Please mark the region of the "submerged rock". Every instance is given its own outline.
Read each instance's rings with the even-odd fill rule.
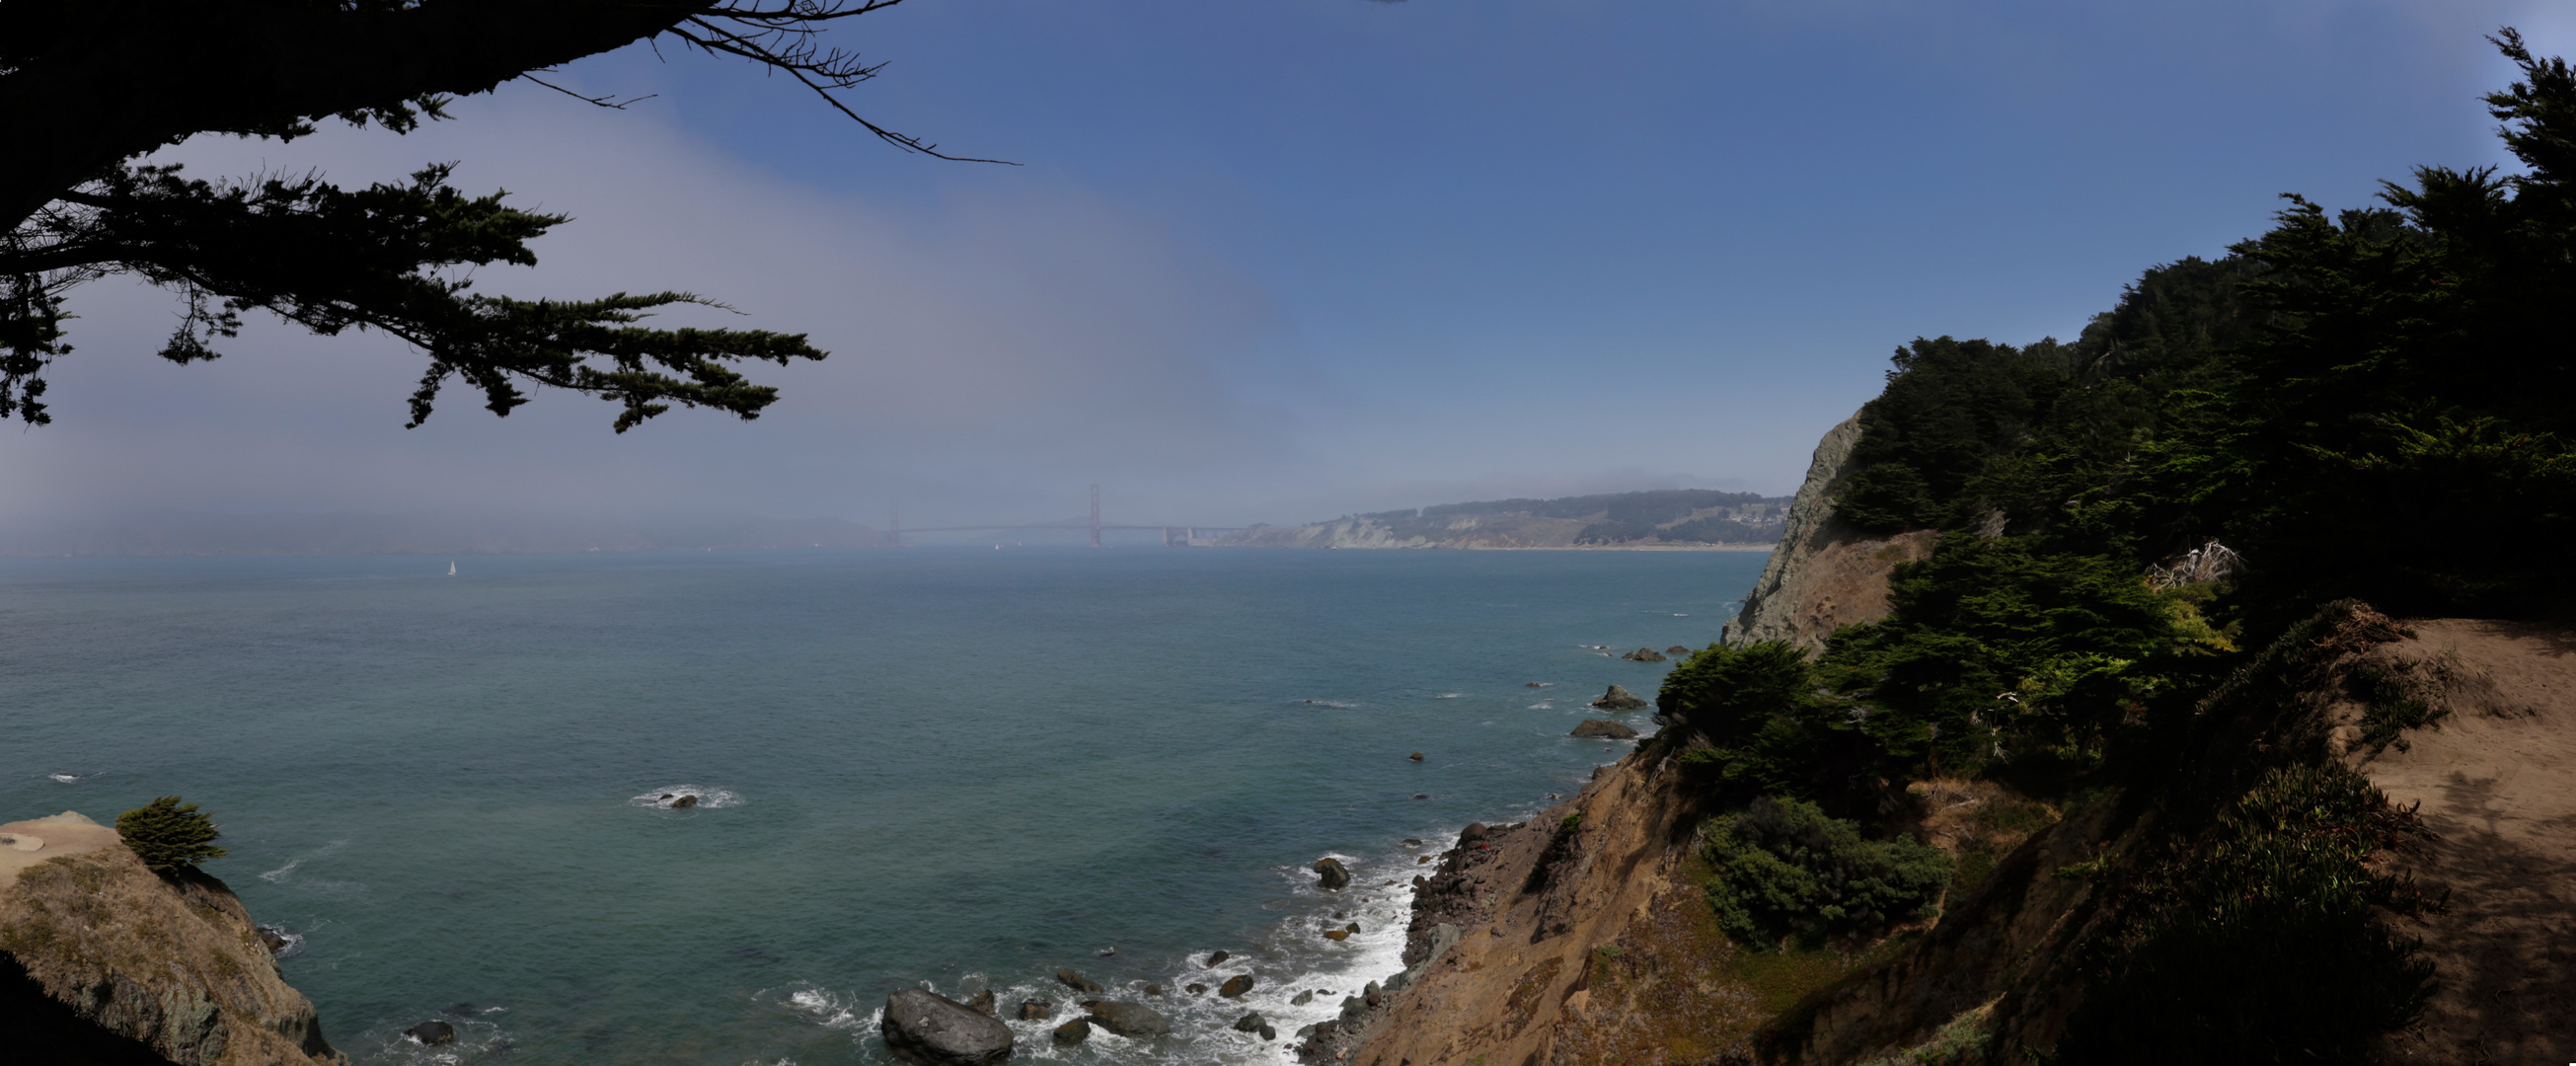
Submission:
[[[1077,1017],[1055,1028],[1052,1032],[1052,1042],[1058,1046],[1078,1044],[1086,1041],[1089,1035],[1091,1023],[1089,1019]]]
[[[1327,939],[1338,942],[1346,940],[1350,934],[1347,930],[1337,929],[1325,931],[1322,935]]]
[[[1264,1041],[1273,1041],[1278,1037],[1275,1028],[1271,1025],[1265,1022],[1259,1029],[1260,1035]]]
[[[1409,761],[1420,762],[1425,761],[1425,757],[1422,752],[1416,751],[1409,755]]]
[[[1230,957],[1230,953],[1224,950],[1217,950],[1210,955],[1205,965],[1210,968],[1220,965]]]
[[[455,1040],[455,1031],[452,1025],[443,1021],[434,1020],[421,1023],[405,1031],[404,1035],[424,1046],[436,1046],[451,1043]]]
[[[1220,996],[1228,998],[1238,998],[1247,993],[1254,987],[1254,979],[1248,974],[1234,977],[1225,982],[1218,990]]]
[[[1020,1003],[1017,1014],[1019,1020],[1043,1020],[1053,1016],[1055,1009],[1053,1002],[1041,1000],[1027,1000]]]
[[[1304,1006],[1313,1000],[1315,992],[1310,989],[1299,992],[1290,1002],[1295,1006]]]
[[[1071,968],[1062,968],[1057,971],[1056,976],[1060,982],[1071,988],[1084,993],[1097,994],[1104,992],[1104,986]]]
[[[1240,1017],[1232,1026],[1235,1030],[1245,1032],[1256,1032],[1265,1026],[1265,1019],[1257,1012],[1252,1012]]]
[[[1581,723],[1569,734],[1576,737],[1594,737],[1610,739],[1634,739],[1640,735],[1637,730],[1619,722],[1603,719],[1591,719]]]
[[[1193,983],[1186,986],[1185,991],[1190,995],[1194,997],[1203,994],[1208,990],[1208,986],[1198,983]]]
[[[1650,704],[1617,684],[1611,684],[1601,698],[1591,702],[1590,706],[1597,709],[1614,710],[1635,710],[1647,708]]]
[[[698,805],[701,798],[693,794],[685,794],[677,797],[671,801],[670,808],[675,810],[692,808]]]
[[[1090,1006],[1091,1017],[1087,1020],[1121,1037],[1139,1039],[1167,1035],[1170,1031],[1170,1023],[1163,1014],[1139,1004],[1103,1001]]]
[[[995,994],[990,988],[980,992],[964,1004],[970,1009],[987,1016],[997,1016]]]
[[[1351,877],[1347,869],[1337,859],[1327,857],[1317,860],[1313,868],[1319,876],[1320,887],[1326,890],[1338,891],[1350,883]]]
[[[971,1010],[965,1005],[922,989],[901,989],[889,996],[880,1028],[889,1047],[933,1066],[992,1066],[1010,1058],[1014,1039],[1010,1029],[1000,1021]]]

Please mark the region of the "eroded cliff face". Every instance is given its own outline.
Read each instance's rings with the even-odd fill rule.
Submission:
[[[1929,557],[1939,535],[1929,530],[1882,536],[1858,532],[1835,519],[1833,495],[1840,485],[1861,430],[1856,415],[1832,428],[1819,443],[1807,476],[1791,505],[1782,539],[1735,621],[1726,624],[1721,642],[1732,645],[1783,639],[1812,651],[1822,648],[1826,637],[1841,626],[1877,620],[1889,613],[1888,582],[1895,565]]]
[[[1409,962],[1420,968],[1407,987],[1302,1045],[1306,1059],[1376,1066],[1680,1066],[1753,1061],[1753,1037],[1788,1004],[1735,963],[1738,950],[1717,930],[1701,885],[1690,873],[1701,821],[1678,761],[1695,743],[1687,722],[1674,724],[1615,764],[1603,767],[1579,794],[1526,824],[1468,836],[1419,884]],[[1887,578],[1896,563],[1929,555],[1933,533],[1884,538],[1858,534],[1833,523],[1831,497],[1860,428],[1848,419],[1825,436],[1787,518],[1787,535],[1725,639],[1734,642],[1783,638],[1816,649],[1835,627],[1883,618],[1888,609]]]
[[[42,847],[12,854],[14,879],[0,886],[0,1017],[7,1023],[1,1046],[31,1062],[177,1063],[183,1066],[345,1066],[347,1059],[326,1044],[311,1002],[284,981],[266,943],[237,898],[220,881],[197,872],[166,880],[150,871],[106,829],[68,812],[56,818],[0,825],[0,835],[35,838]]]

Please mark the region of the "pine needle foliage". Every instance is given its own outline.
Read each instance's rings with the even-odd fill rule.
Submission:
[[[193,803],[183,803],[181,796],[161,796],[142,807],[123,812],[116,821],[116,830],[125,843],[150,869],[166,875],[192,869],[205,861],[225,857],[227,850],[214,844],[220,828]]]

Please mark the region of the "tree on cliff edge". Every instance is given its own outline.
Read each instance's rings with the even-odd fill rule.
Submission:
[[[113,274],[134,274],[179,294],[182,320],[159,355],[182,364],[216,357],[215,340],[237,335],[242,311],[264,310],[319,334],[378,329],[422,349],[430,362],[410,400],[411,426],[427,418],[443,385],[461,380],[501,416],[525,401],[524,383],[584,391],[620,404],[619,433],[679,402],[754,418],[776,395],[733,369],[739,362],[824,358],[802,335],[755,330],[650,330],[634,323],[653,308],[712,302],[691,293],[618,294],[583,302],[528,301],[471,292],[454,268],[536,262],[526,243],[567,218],[505,207],[502,193],[471,197],[448,186],[449,167],[427,166],[405,182],[345,190],[312,176],[198,181],[136,159],[202,132],[291,140],[329,119],[403,133],[439,118],[452,95],[486,92],[514,79],[538,83],[559,64],[645,40],[749,61],[794,78],[873,134],[902,149],[950,158],[917,139],[866,121],[833,94],[872,77],[876,68],[817,40],[825,28],[900,0],[144,0],[10,0],[0,12],[0,238],[0,417],[46,424],[44,368],[66,352],[62,298],[70,288]]]

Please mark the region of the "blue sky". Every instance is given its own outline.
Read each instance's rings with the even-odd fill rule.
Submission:
[[[732,60],[641,47],[575,64],[566,84],[651,99],[611,112],[521,84],[458,105],[459,118],[408,138],[344,129],[289,144],[203,139],[170,152],[200,175],[318,166],[344,182],[391,178],[426,160],[462,160],[457,180],[580,216],[538,245],[541,267],[479,274],[489,291],[562,295],[686,286],[735,303],[758,325],[811,331],[835,358],[778,374],[788,396],[757,424],[681,412],[617,439],[604,404],[555,394],[502,421],[457,402],[421,430],[400,429],[412,358],[380,337],[321,340],[255,327],[219,363],[179,369],[149,359],[171,313],[165,294],[104,284],[75,303],[78,352],[56,373],[57,426],[0,438],[0,488],[34,509],[708,509],[914,521],[1050,519],[1079,511],[1086,483],[1105,482],[1114,518],[1276,523],[1468,498],[1684,486],[1792,491],[1818,434],[1874,394],[1892,348],[1916,336],[2069,337],[2143,268],[2260,233],[2283,191],[2350,206],[2415,165],[2502,162],[2477,97],[2509,77],[2481,36],[2514,23],[2544,51],[2576,50],[2566,6],[2511,2],[2028,3],[1423,0],[912,0],[836,29],[831,40],[889,65],[844,98],[877,122],[1016,167],[943,162],[889,150],[786,81]]]

